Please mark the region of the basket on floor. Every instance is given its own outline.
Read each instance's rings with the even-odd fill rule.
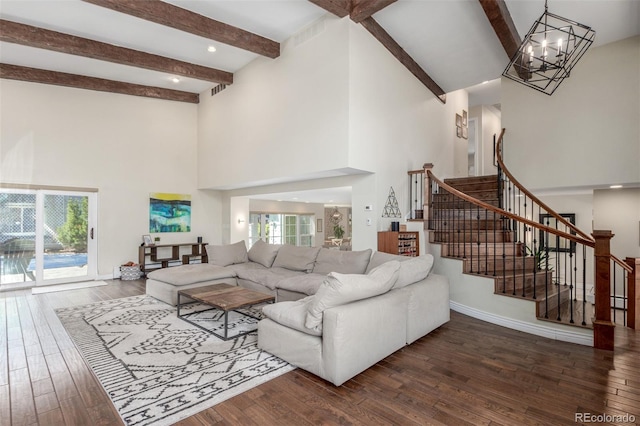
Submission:
[[[135,280],[140,279],[142,275],[142,271],[140,269],[139,265],[134,265],[136,266],[122,266],[120,267],[121,275],[121,280]]]

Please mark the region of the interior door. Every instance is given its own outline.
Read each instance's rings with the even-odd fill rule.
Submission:
[[[95,278],[97,270],[95,215],[97,199],[96,193],[42,190],[12,190],[2,189],[0,193],[0,285],[4,289],[26,287],[59,283],[91,280]]]

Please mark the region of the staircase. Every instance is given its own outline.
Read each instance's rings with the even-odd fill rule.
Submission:
[[[583,327],[592,328],[592,305],[576,300],[576,290],[572,284],[559,284],[564,280],[554,276],[553,254],[546,253],[551,262],[546,261],[543,252],[539,252],[540,244],[535,239],[536,232],[525,230],[507,217],[465,200],[445,189],[443,184],[431,194],[430,231],[429,242],[441,244],[441,256],[461,260],[464,273],[494,280],[494,294],[528,300],[536,304],[536,314],[538,319]],[[475,199],[492,206],[501,207],[503,195],[503,184],[497,175],[476,177],[444,179],[445,184]],[[516,202],[512,206],[516,210]]]

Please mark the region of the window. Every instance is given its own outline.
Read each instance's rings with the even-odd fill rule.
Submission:
[[[298,245],[297,234],[297,216],[293,215],[285,215],[285,243],[292,245]]]
[[[298,214],[266,213],[250,212],[249,218],[249,246],[251,247],[256,241],[260,239],[271,244],[288,244],[292,245],[313,247],[315,240],[315,232],[313,225],[315,216],[310,214],[296,215]]]
[[[313,225],[314,221],[314,216],[310,215],[299,215],[299,241],[298,245],[312,247],[314,244],[314,239],[315,233]]]

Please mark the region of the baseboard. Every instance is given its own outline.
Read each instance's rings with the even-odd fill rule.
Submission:
[[[450,308],[455,311],[493,324],[535,335],[547,338],[593,347],[593,335],[588,335],[575,331],[563,330],[539,324],[530,323],[494,314],[489,312],[482,311],[450,300]]]
[[[118,274],[118,276],[115,276],[115,272],[114,270],[114,274],[109,274],[99,275],[94,279],[99,280],[108,280],[117,279],[121,276]],[[118,271],[119,273],[119,270]]]

